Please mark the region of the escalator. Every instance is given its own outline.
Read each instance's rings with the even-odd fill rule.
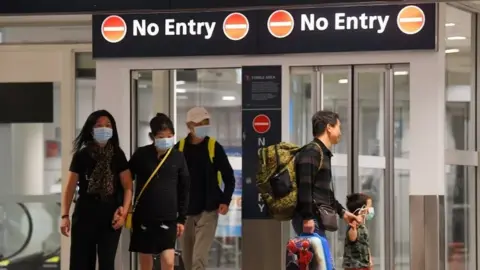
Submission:
[[[58,228],[58,214],[60,210],[60,203],[53,204],[32,203],[28,204],[18,203],[13,208],[13,204],[5,205],[0,205],[0,251],[4,251],[0,255],[0,270],[32,270],[55,269],[60,269],[60,237],[56,228]],[[48,226],[47,220],[52,222],[52,227]]]

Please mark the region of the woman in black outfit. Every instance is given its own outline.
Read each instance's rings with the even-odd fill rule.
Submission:
[[[111,114],[103,109],[92,113],[86,121],[80,133],[74,142],[74,152],[69,171],[68,181],[62,194],[61,233],[68,237],[71,233],[70,270],[95,270],[97,254],[98,254],[99,270],[114,270],[114,264],[116,252],[122,227],[125,221],[132,197],[132,178],[128,167],[128,163],[124,153],[119,145],[119,139],[115,121]],[[72,222],[70,224],[69,210],[78,183],[79,188],[78,196],[72,218]]]

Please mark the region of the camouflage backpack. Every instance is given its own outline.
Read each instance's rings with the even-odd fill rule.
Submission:
[[[267,207],[271,216],[275,219],[281,221],[291,220],[295,212],[297,197],[297,186],[295,174],[295,158],[302,148],[294,144],[282,142],[281,143],[258,149],[258,156],[259,164],[256,179],[256,184],[260,194]]]

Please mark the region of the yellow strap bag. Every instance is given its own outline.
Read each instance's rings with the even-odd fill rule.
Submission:
[[[132,217],[141,196],[144,192],[146,188],[151,181],[154,177],[160,168],[166,160],[172,150],[172,148],[170,148],[167,152],[163,159],[160,161],[156,168],[145,183],[142,188],[140,192],[136,198],[131,211],[127,214],[127,217],[125,223],[125,228],[130,229],[132,229]]]
[[[215,156],[215,145],[216,141],[214,138],[210,137],[208,143],[208,150],[210,162],[213,164]],[[179,152],[183,152],[185,147],[186,138],[184,138],[179,141],[179,146],[178,148]],[[217,178],[218,184],[221,188],[223,183],[222,175],[220,171],[217,171]]]

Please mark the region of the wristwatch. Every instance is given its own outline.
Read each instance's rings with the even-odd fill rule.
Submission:
[[[68,213],[67,215],[63,215],[62,214],[61,219],[69,218],[69,217]]]

